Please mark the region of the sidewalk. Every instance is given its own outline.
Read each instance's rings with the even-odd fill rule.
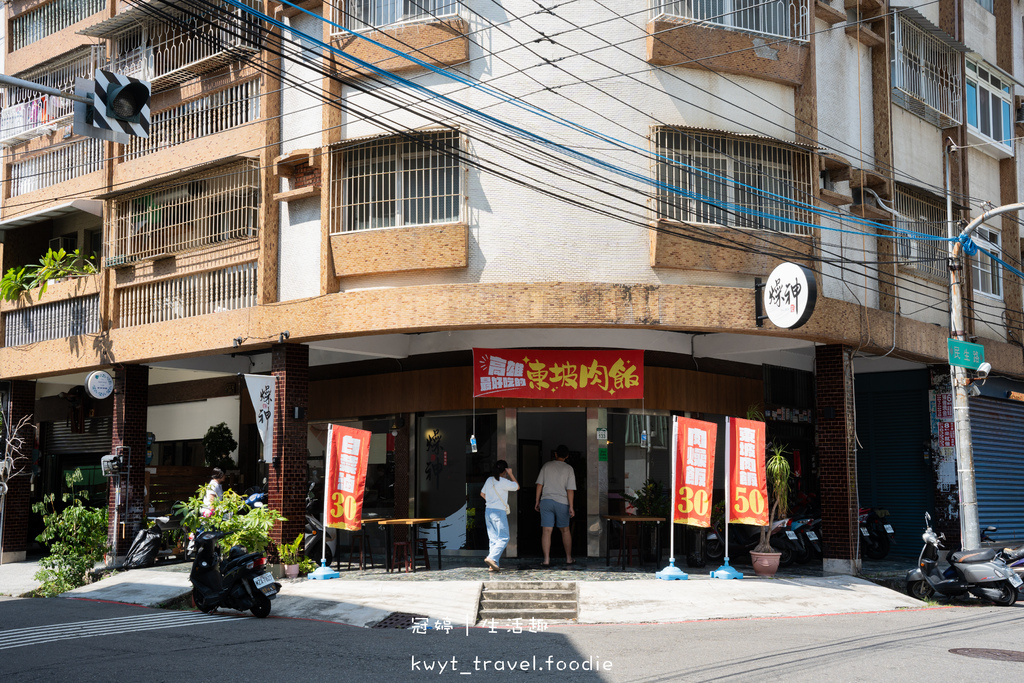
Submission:
[[[709,570],[690,570],[688,581],[664,581],[656,579],[652,571],[609,571],[602,562],[594,561],[591,567],[577,569],[507,570],[493,580],[506,581],[567,580],[577,583],[579,598],[579,624],[665,622],[730,618],[772,618],[920,608],[924,603],[861,578],[846,576],[814,576],[815,569],[807,568],[801,576],[783,576],[770,579],[755,577],[746,567],[744,580],[711,580]],[[406,574],[386,574],[379,570],[342,572],[339,580],[315,581],[306,579],[282,580],[282,591],[273,602],[272,616],[325,620],[370,628],[395,611],[449,621],[455,626],[475,622],[482,586],[492,578],[484,568],[463,566]],[[192,592],[188,579],[189,563],[123,572],[67,593],[63,597],[105,600],[151,606],[164,604]],[[0,593],[18,595],[34,588],[34,582],[26,581],[36,569],[29,562],[0,566]]]

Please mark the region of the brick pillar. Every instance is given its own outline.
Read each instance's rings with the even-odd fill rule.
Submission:
[[[841,345],[816,346],[815,367],[817,421],[817,438],[822,514],[822,535],[827,547],[823,564],[826,573],[856,574],[860,568],[858,549],[858,529],[859,525],[856,456],[854,432],[854,404],[852,355],[850,349]]]
[[[4,504],[3,553],[2,562],[24,561],[29,540],[28,534],[29,516],[31,511],[30,490],[30,461],[35,442],[35,426],[30,422],[17,434],[24,440],[20,457],[16,454],[10,453],[15,458],[14,471],[21,473],[10,478],[8,482],[8,491]],[[35,382],[18,380],[10,382],[10,389],[8,418],[12,430],[24,416],[33,416],[35,404]]]
[[[148,383],[149,367],[142,365],[127,365],[115,368],[112,440],[111,448],[114,453],[119,446],[130,448],[126,472],[119,477],[112,478],[108,496],[108,540],[113,554],[116,545],[116,554],[121,557],[126,554],[136,534],[143,524],[145,513],[145,466],[148,400]],[[117,483],[121,486],[120,506],[117,505]],[[118,523],[115,528],[115,515]]]
[[[304,345],[279,344],[272,347],[272,373],[276,380],[276,411],[274,427],[274,462],[269,466],[268,489],[269,505],[283,514],[289,520],[275,526],[270,535],[276,543],[293,541],[305,528],[305,499],[307,488],[307,420],[305,413],[308,403],[308,347]],[[295,408],[301,408],[302,418],[295,419]]]

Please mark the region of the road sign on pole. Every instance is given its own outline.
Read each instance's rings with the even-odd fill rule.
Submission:
[[[977,370],[981,364],[985,362],[984,349],[982,345],[950,338],[947,342],[949,365],[963,367],[968,369]]]

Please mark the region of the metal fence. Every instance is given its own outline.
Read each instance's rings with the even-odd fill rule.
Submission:
[[[349,4],[339,0],[332,0],[331,15],[333,22],[354,31],[379,28],[404,22],[422,21],[455,17],[459,15],[461,10],[461,3],[456,0],[355,0]],[[332,26],[332,34],[337,35],[344,32]]]
[[[893,26],[892,76],[893,102],[943,128],[959,125],[962,121],[963,77],[962,60],[959,52],[926,32],[904,17],[898,16]]]
[[[54,185],[102,169],[104,164],[103,141],[93,138],[87,138],[49,149],[43,153],[11,164],[11,197],[16,196]]]
[[[190,250],[232,239],[252,238],[257,236],[260,198],[259,164],[255,159],[220,167],[188,177],[173,185],[139,191],[116,200],[108,222],[105,266],[112,267],[151,257]]]
[[[251,307],[257,305],[257,262],[251,262],[213,271],[119,289],[119,327],[129,327]]]
[[[10,50],[15,51],[87,18],[106,8],[106,0],[53,0],[47,4],[18,16],[10,21]]]
[[[810,29],[811,12],[808,0],[651,0],[651,19],[661,16],[675,17],[704,22],[726,28],[798,40],[807,40]]]
[[[947,214],[944,200],[929,196],[923,192],[897,185],[894,202],[894,208],[905,220],[897,219],[894,224],[895,228],[938,238],[946,238],[948,230]],[[931,240],[897,234],[897,254],[902,266],[941,280],[948,280],[948,243],[939,239]]]
[[[96,294],[35,305],[25,308],[9,312],[4,315],[5,346],[10,347],[86,334],[94,334],[100,331],[99,303],[100,297]]]
[[[260,102],[261,80],[255,79],[220,91],[200,99],[184,103],[172,108],[153,114],[149,138],[132,137],[125,147],[124,160],[130,160],[195,139],[229,130],[256,121],[260,115]]]
[[[812,215],[799,204],[809,202],[812,197],[810,179],[811,160],[808,152],[754,139],[712,135],[675,129],[660,129],[656,135],[658,159],[655,172],[658,183],[656,198],[658,217],[683,222],[698,222],[812,235],[812,229],[805,225],[796,225],[792,222],[813,223]]]

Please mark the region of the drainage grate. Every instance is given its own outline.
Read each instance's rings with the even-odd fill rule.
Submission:
[[[425,616],[408,613],[395,612],[389,615],[372,627],[374,629],[407,629],[411,627],[414,619],[424,619]]]
[[[968,648],[956,648],[948,650],[951,653],[972,658],[1010,662],[1024,662],[1024,652],[1019,651],[992,649]]]

